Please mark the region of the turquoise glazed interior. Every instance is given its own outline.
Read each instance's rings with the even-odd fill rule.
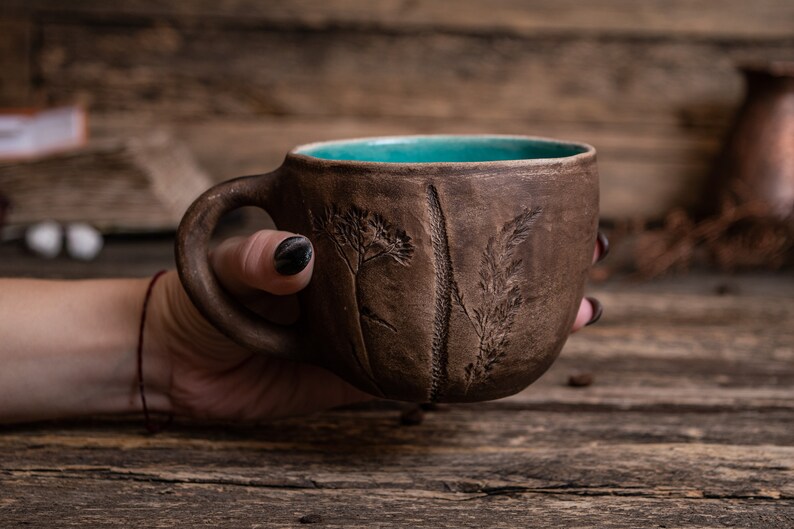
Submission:
[[[308,145],[297,149],[296,153],[329,160],[393,163],[481,162],[496,161],[559,158],[573,156],[587,151],[584,146],[554,141],[521,137],[482,135],[484,136],[413,136],[363,139],[327,142]]]

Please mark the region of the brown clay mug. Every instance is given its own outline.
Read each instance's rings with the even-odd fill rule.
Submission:
[[[271,173],[229,180],[208,190],[190,207],[179,226],[176,251],[178,269],[186,291],[202,314],[233,340],[260,353],[321,365],[364,391],[386,398],[420,402],[450,402],[490,400],[516,393],[537,379],[557,358],[575,319],[593,254],[598,216],[598,179],[595,148],[585,144],[521,136],[463,135],[388,137],[314,143],[291,149],[281,167]],[[243,206],[257,206],[267,211],[280,229],[303,234],[313,242],[316,259],[312,281],[299,295],[301,315],[296,325],[282,326],[264,320],[225,292],[213,274],[207,256],[209,239],[221,215]]]

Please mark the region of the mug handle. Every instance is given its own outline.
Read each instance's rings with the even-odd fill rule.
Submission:
[[[244,347],[273,356],[294,360],[303,360],[295,328],[276,324],[266,320],[253,312],[226,292],[215,275],[209,262],[208,249],[211,236],[221,217],[230,211],[246,206],[261,207],[273,190],[278,171],[266,174],[236,178],[214,186],[202,194],[187,210],[178,227],[175,251],[177,268],[182,284],[191,300],[202,315],[227,336]]]

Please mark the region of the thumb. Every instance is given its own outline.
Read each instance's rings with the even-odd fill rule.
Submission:
[[[284,231],[262,230],[248,237],[237,237],[225,240],[212,252],[211,261],[215,272],[224,287],[234,295],[245,298],[262,290],[277,295],[288,295],[303,289],[310,281],[314,264],[313,248],[310,241],[305,237]]]

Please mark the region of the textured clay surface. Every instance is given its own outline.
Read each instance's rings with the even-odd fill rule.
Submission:
[[[598,177],[593,149],[565,158],[492,162],[399,164],[323,160],[291,152],[280,169],[272,173],[232,180],[207,191],[187,213],[179,232],[176,260],[186,289],[201,312],[231,338],[258,351],[323,365],[363,390],[388,398],[419,402],[485,401],[516,393],[537,379],[555,360],[567,338],[581,298],[595,242],[598,212]],[[265,322],[228,297],[215,280],[205,258],[210,233],[221,214],[244,204],[265,208],[280,228],[310,237],[317,255],[312,283],[300,294],[301,318],[297,326],[281,327]]]

